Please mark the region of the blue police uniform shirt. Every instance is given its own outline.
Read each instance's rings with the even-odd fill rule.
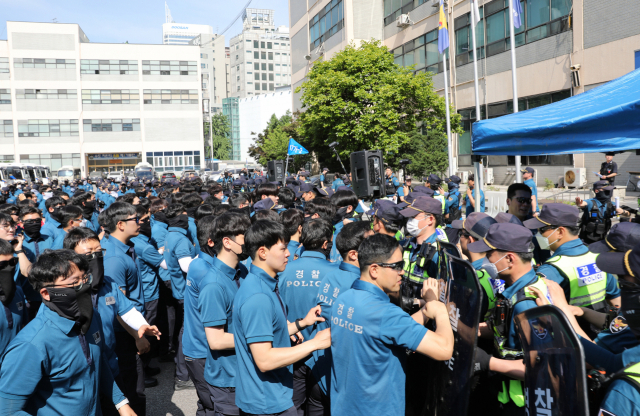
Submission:
[[[184,299],[184,293],[186,285],[186,279],[187,273],[183,272],[179,264],[178,260],[184,258],[195,258],[195,248],[187,236],[187,230],[176,227],[169,227],[165,243],[165,256],[172,284],[172,291],[174,298],[180,300]]]
[[[42,227],[41,230],[41,234],[45,234],[50,236],[55,239],[55,237],[57,237],[59,233],[63,232],[65,231],[58,227],[60,227],[60,223],[53,218],[49,214],[49,218]]]
[[[95,311],[85,338],[91,360],[89,365],[80,345],[78,333],[74,328],[75,322],[61,317],[43,304],[37,315],[32,322],[23,329],[9,345],[1,361],[9,364],[0,366],[0,414],[27,415],[92,415],[99,414],[99,395],[100,391],[116,404],[122,402],[125,398],[115,382],[104,355],[105,344],[99,314]],[[9,404],[21,406],[25,411],[12,412]]]
[[[465,213],[467,217],[471,213],[475,212],[475,208],[471,205],[471,200],[467,197],[465,197]],[[480,192],[480,212],[485,212],[485,200],[484,193],[481,189]],[[475,199],[475,190],[472,190],[472,194],[474,199]],[[476,204],[477,206],[477,201]]]
[[[593,198],[585,200],[585,201],[587,205],[586,209],[589,213],[593,207],[593,204],[595,204],[597,208],[601,215],[605,215],[604,214],[606,208],[606,204],[600,201],[595,198]]]
[[[25,233],[22,247],[25,254],[31,263],[35,263],[36,258],[47,249],[51,249],[53,246],[53,238],[41,232],[40,237],[35,239],[30,237]],[[28,301],[40,301],[42,296],[33,288],[26,278],[21,280],[21,285],[25,296]]]
[[[186,287],[184,293],[184,320],[183,351],[184,355],[191,358],[206,358],[208,354],[208,344],[203,326],[201,322],[201,310],[199,306],[199,299],[202,279],[205,277],[212,266],[214,260],[209,254],[202,252],[199,257],[190,263],[186,279]]]
[[[534,180],[533,179],[529,179],[524,181],[524,184],[528,186],[531,190],[532,196],[534,196],[537,204],[539,200],[538,199],[537,186]],[[535,212],[540,212],[539,203],[535,207]],[[531,213],[532,213],[534,208],[532,204],[532,206],[530,212]]]
[[[501,295],[508,299],[517,294],[515,293],[529,284],[535,282],[537,278],[535,271],[531,269],[510,286],[505,288]],[[515,328],[513,321],[508,323],[508,336],[505,347],[507,348],[520,350],[521,348],[520,340]],[[514,317],[527,310],[537,307],[536,301],[529,299],[525,299],[515,305],[512,316]]]
[[[599,346],[615,354],[621,353],[628,349],[638,346],[640,343],[624,321],[620,321],[621,317],[619,316],[611,322],[609,329],[606,330],[599,333],[594,341]]]
[[[38,204],[38,208],[45,214],[45,218],[48,214],[48,210],[46,208],[46,200],[42,199]]]
[[[117,316],[122,316],[134,308],[133,304],[122,292],[115,283],[114,283],[107,277],[103,277],[104,281],[97,294],[92,296],[93,307],[100,315],[102,326],[102,333],[104,334],[105,350],[105,358],[109,366],[114,377],[119,374],[119,369],[117,356],[115,352],[116,342],[114,325],[117,320]]]
[[[307,250],[300,257],[300,258],[289,263],[284,271],[279,275],[279,288],[282,299],[288,310],[289,321],[292,322],[296,319],[305,317],[311,308],[315,307],[318,290],[322,279],[329,273],[333,272],[338,268],[338,264],[327,261],[325,255],[319,252]],[[306,340],[310,338],[312,327],[308,327],[300,331]]]
[[[90,223],[92,224],[92,228],[98,235],[101,231],[100,224],[99,225],[98,219],[99,213],[94,211],[92,214],[90,221]]]
[[[460,194],[458,189],[457,187],[455,188],[450,188],[449,196],[448,197],[445,201],[445,211],[449,213],[451,205],[452,206],[458,206],[459,208],[460,202]]]
[[[17,199],[15,196],[13,196],[9,197],[6,201],[6,203],[11,204],[15,204]]]
[[[168,233],[168,225],[158,221],[156,221],[152,227],[151,243],[158,249],[165,247],[166,236]],[[168,269],[159,268],[158,272],[160,279],[164,282],[171,280],[170,273]],[[167,256],[163,251],[163,257],[166,261]]]
[[[223,326],[226,333],[233,333],[233,302],[238,290],[238,285],[242,284],[248,273],[247,269],[239,263],[235,270],[216,258],[213,258],[212,266],[201,282],[201,288],[199,302],[201,325],[205,327],[212,327]],[[223,350],[209,350],[207,356],[204,375],[205,379],[210,385],[218,387],[236,387],[235,379],[237,362],[235,349]]]
[[[290,240],[287,246],[288,251],[289,249],[290,255],[289,259],[292,260],[298,259],[295,256],[301,244],[299,241],[291,240]]]
[[[158,281],[160,265],[164,258],[151,243],[149,238],[142,234],[138,235],[130,240],[134,244],[134,248],[136,255],[136,263],[142,284],[143,288],[145,304],[146,303],[159,299],[159,281]]]
[[[237,363],[236,370],[236,404],[243,412],[257,414],[268,414],[282,412],[292,407],[293,366],[291,365],[263,373],[259,370],[252,357],[249,344],[261,342],[271,342],[274,348],[291,348],[291,342],[289,336],[287,318],[280,301],[275,291],[278,281],[259,267],[252,265],[244,283],[237,292],[233,304],[233,316],[232,329],[234,336]]]
[[[640,393],[637,388],[633,386],[628,382],[624,380],[615,380],[611,385],[600,406],[599,416],[640,416]]]
[[[343,186],[345,185],[343,180],[339,178],[336,178],[332,183],[331,188],[332,186],[333,191],[336,192],[338,188],[338,187]]]
[[[321,283],[317,293],[316,301],[317,305],[321,306],[321,316],[326,320],[323,322],[317,322],[316,329],[312,334],[314,337],[316,332],[330,327],[332,315],[332,308],[340,293],[350,289],[355,281],[359,280],[360,276],[360,269],[353,265],[345,262],[341,262],[337,270],[328,273]],[[306,363],[310,368],[315,379],[324,393],[328,395],[328,382],[331,376],[331,365],[332,359],[331,348],[323,350],[317,350],[313,352],[311,357]]]
[[[104,258],[104,275],[110,278],[120,289],[124,291],[126,297],[131,300],[137,310],[143,314],[145,313],[144,305],[145,301],[142,283],[138,273],[137,267],[133,259],[127,254],[132,247],[121,242],[112,236],[101,240],[101,247],[106,250]],[[117,323],[115,325],[117,331],[123,331],[121,324]]]
[[[188,228],[187,233],[188,237],[190,240],[195,246],[195,255],[199,255],[201,251],[197,237],[197,227],[194,218],[188,217]]]
[[[319,179],[321,183],[325,184],[324,183],[325,179],[325,175],[323,174],[321,174]]]
[[[374,284],[357,279],[350,290],[344,291],[333,304],[331,321],[332,341],[331,349],[332,359],[330,391],[331,403],[331,415],[336,416],[345,415],[349,416],[379,414],[387,416],[404,415],[405,409],[405,377],[406,348],[415,352],[428,330],[419,324],[404,311],[391,303],[387,294]]]
[[[549,264],[545,263],[538,268],[537,272],[545,275],[548,279],[552,280],[561,285],[565,292],[567,299],[569,299],[570,288],[568,279],[565,279],[560,273],[557,268]],[[578,256],[586,253],[589,251],[587,246],[583,244],[579,238],[565,243],[555,251],[553,257],[562,255],[567,256]],[[607,273],[606,294],[606,299],[613,299],[619,297],[621,292],[618,287],[616,278],[611,274]]]
[[[26,304],[24,295],[21,287],[17,285],[13,298],[8,305],[2,305],[3,311],[0,311],[0,358],[9,344],[28,322],[28,310]],[[9,314],[10,314],[12,322],[9,322]]]
[[[54,237],[51,249],[56,250],[62,249],[63,245],[64,239],[68,233],[63,229],[61,228],[59,229],[63,231],[59,233]]]

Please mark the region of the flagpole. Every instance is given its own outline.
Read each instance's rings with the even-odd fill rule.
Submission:
[[[470,3],[471,8],[470,12],[472,36],[473,58],[474,82],[475,97],[476,117],[476,121],[481,120],[480,104],[479,99],[479,86],[478,82],[477,59],[476,33],[475,22],[473,17],[474,13],[474,7],[473,0],[471,0]],[[480,191],[482,186],[481,163],[477,160],[474,164],[476,172],[475,179],[475,202],[476,204],[475,211],[479,213],[480,201]]]
[[[453,145],[451,136],[450,119],[450,109],[449,98],[448,77],[447,66],[448,60],[445,52],[443,55],[444,77],[445,98],[446,112],[446,128],[447,136],[448,150],[449,176],[455,175],[454,169],[453,158]]]
[[[510,37],[511,57],[512,77],[513,99],[513,109],[514,113],[518,113],[518,97],[517,86],[516,63],[515,38],[515,32],[513,15],[514,9],[513,4],[514,0],[509,0],[509,17]],[[515,155],[516,181],[518,183],[522,182],[521,161],[521,156]]]

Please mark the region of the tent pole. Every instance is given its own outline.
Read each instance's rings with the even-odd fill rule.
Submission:
[[[518,0],[509,0],[509,19],[510,37],[511,57],[512,77],[513,99],[513,112],[518,113],[518,97],[517,86],[516,63],[515,40],[515,32],[513,16],[514,9],[513,2]],[[515,158],[516,178],[516,182],[522,182],[521,161],[521,156],[516,155]]]

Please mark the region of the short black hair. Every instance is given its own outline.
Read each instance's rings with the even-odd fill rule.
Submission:
[[[223,246],[222,243],[223,238],[228,237],[232,239],[238,235],[244,235],[251,225],[251,222],[247,216],[237,213],[227,212],[214,219],[212,230],[212,237],[208,237],[214,242],[213,250],[217,255]],[[201,247],[203,243],[200,241]]]
[[[11,255],[14,253],[14,249],[12,244],[9,241],[0,239],[0,255]]]
[[[216,217],[209,215],[205,216],[198,221],[197,230],[197,237],[200,247],[206,247],[209,239],[213,241],[214,227],[214,221]]]
[[[169,220],[183,214],[186,210],[185,206],[183,204],[179,203],[173,203],[169,205],[165,211],[166,216]]]
[[[361,270],[374,263],[378,263],[387,262],[392,257],[396,250],[401,247],[398,241],[394,237],[383,234],[377,234],[365,239],[360,245],[358,249],[358,257]]]
[[[320,250],[325,241],[331,241],[333,232],[333,226],[328,221],[321,219],[315,219],[304,223],[300,241],[305,248],[305,250]]]
[[[138,206],[141,206],[148,210],[149,212],[151,204],[151,200],[149,198],[143,197],[139,197],[139,202]]]
[[[533,251],[531,252],[526,253],[520,252],[512,252],[515,254],[521,259],[523,263],[531,263],[531,259],[532,260],[534,255]],[[495,250],[502,255],[506,255],[508,251],[499,250]]]
[[[54,250],[46,249],[37,259],[30,269],[28,279],[30,283],[37,291],[44,287],[52,284],[60,278],[67,278],[73,273],[75,268],[86,273],[89,267],[88,262],[84,256],[78,254],[71,250],[64,249],[60,250]]]
[[[204,201],[204,204],[206,204],[210,205],[215,208],[216,207],[222,204],[222,201],[214,196],[213,195],[209,195]]]
[[[251,218],[252,223],[258,221],[263,220],[279,222],[279,217],[276,211],[272,210],[257,210]]]
[[[224,213],[231,209],[231,207],[227,204],[221,204],[219,205],[214,207],[213,215],[216,216],[222,215]]]
[[[3,213],[11,215],[19,215],[20,208],[13,204],[4,204],[0,205],[0,213]]]
[[[151,202],[150,209],[150,213],[154,214],[167,208],[168,204],[166,200],[159,198]]]
[[[239,208],[241,204],[242,205],[246,204],[250,201],[246,194],[242,193],[236,193],[238,194],[233,194],[229,199],[229,205],[233,208]]]
[[[110,233],[116,230],[117,223],[126,219],[132,215],[136,215],[136,210],[134,206],[128,203],[124,202],[113,202],[103,213],[105,214],[103,218],[105,222],[104,224],[100,222],[100,214],[98,220],[100,224],[104,229]]]
[[[83,212],[82,208],[78,206],[74,205],[68,205],[61,208],[60,211],[60,223],[62,227],[67,227],[70,220],[75,220],[78,216],[82,216]]]
[[[203,203],[203,199],[198,194],[194,193],[190,193],[183,198],[182,203],[188,208],[195,208],[199,206]]]
[[[407,220],[402,220],[398,222],[388,222],[374,215],[374,217],[378,219],[379,222],[384,228],[388,233],[397,233],[403,226],[406,221]]]
[[[295,193],[292,189],[285,187],[280,188],[278,193],[279,203],[281,205],[285,208],[292,208],[294,204],[296,197]]]
[[[13,219],[10,214],[0,212],[0,225],[8,224],[15,225],[15,223]]]
[[[515,197],[517,191],[524,191],[532,195],[532,190],[528,186],[523,183],[514,183],[509,186],[507,190],[507,199],[511,199]]]
[[[86,227],[76,227],[68,232],[63,241],[63,248],[66,249],[74,250],[78,244],[82,242],[91,240],[100,241],[99,236],[92,230]]]
[[[305,216],[312,216],[318,214],[320,218],[324,219],[331,222],[335,214],[335,206],[331,203],[329,199],[325,198],[319,198],[317,197],[312,200],[305,203]]]
[[[60,205],[64,206],[66,205],[66,201],[64,199],[59,196],[52,196],[52,197],[46,200],[45,202],[45,206],[47,210],[56,206],[56,205]]]
[[[370,222],[366,221],[353,221],[345,225],[337,236],[334,243],[337,250],[343,258],[346,258],[349,252],[353,250],[358,250],[361,244],[365,240],[365,236],[367,232],[371,231]]]
[[[287,244],[289,243],[290,239],[285,230],[283,225],[279,222],[260,220],[251,225],[245,234],[245,245],[247,252],[254,261],[258,249],[262,247],[269,249],[280,242]]]
[[[300,226],[304,224],[304,214],[301,210],[294,208],[288,209],[280,213],[279,215],[281,223],[283,224],[287,233],[291,236],[297,233]]]
[[[352,206],[354,210],[358,205],[358,199],[356,195],[353,191],[349,190],[339,190],[333,194],[330,198],[330,202],[337,208],[347,207],[348,206]]]
[[[134,199],[138,196],[133,193],[129,193],[118,197],[117,199],[116,197],[116,202],[122,202],[127,203],[133,205]]]
[[[43,216],[42,215],[41,211],[37,208],[30,206],[23,206],[25,207],[21,207],[19,215],[21,219],[25,216],[31,214],[37,214],[41,217]]]
[[[258,201],[261,200],[263,195],[266,196],[277,196],[278,194],[278,186],[272,183],[266,182],[268,183],[263,183],[259,185],[256,189],[256,198]]]
[[[136,215],[140,218],[144,217],[145,215],[149,214],[148,206],[146,209],[144,206],[140,205],[135,205]]]
[[[69,202],[70,205],[81,206],[83,206],[83,203],[87,201],[87,200],[91,198],[91,194],[87,192],[81,190],[77,192],[76,192]]]
[[[171,195],[172,201],[174,203],[183,203],[183,200],[186,195],[184,192],[177,192]]]
[[[474,174],[470,174],[469,176],[468,174],[468,181],[474,181],[475,183],[475,176]]]
[[[207,204],[202,204],[196,208],[194,215],[194,220],[199,222],[198,223],[198,227],[200,224],[200,220],[207,216],[209,216],[213,215],[214,209],[211,205]]]

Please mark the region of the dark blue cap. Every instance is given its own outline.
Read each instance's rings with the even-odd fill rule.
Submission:
[[[317,187],[315,188],[318,193],[323,196],[330,197],[334,194],[334,193],[333,189],[329,186],[325,186],[324,188]]]
[[[420,196],[413,201],[409,206],[404,209],[400,211],[400,214],[406,217],[412,218],[424,212],[425,213],[436,215],[442,214],[442,206],[441,202],[433,198],[426,196]]]
[[[435,174],[430,174],[427,180],[430,184],[432,184],[439,185],[442,181],[440,177]]]
[[[348,191],[352,191],[352,188],[350,186],[342,185],[337,188],[337,191],[343,191],[347,190]]]
[[[242,186],[244,185],[244,181],[240,179],[237,179],[232,182],[232,186]]]
[[[414,192],[418,192],[428,196],[432,197],[435,193],[432,189],[426,186],[417,186],[415,187],[414,188]]]
[[[523,173],[529,173],[533,175],[535,172],[535,170],[533,168],[529,167],[524,167],[526,168],[522,168],[521,171]]]
[[[276,206],[275,205],[274,201],[270,198],[265,198],[255,203],[253,207],[254,211],[264,210],[268,210],[272,209]]]
[[[433,193],[430,195],[426,195],[425,193],[414,191],[415,192],[411,192],[407,195],[404,198],[407,204],[411,204],[416,198],[427,196],[432,197]]]
[[[455,175],[453,175],[445,179],[445,182],[448,183],[453,182],[451,183],[460,184],[461,182],[461,178]]]
[[[537,229],[549,226],[562,226],[577,227],[579,216],[579,211],[577,207],[560,203],[551,203],[543,205],[539,215],[540,216],[524,221],[523,225],[530,229]]]
[[[495,217],[495,220],[499,223],[511,223],[523,226],[522,221],[512,214],[504,212],[500,212],[502,213],[498,213]]]
[[[452,228],[457,229],[463,229],[477,239],[482,239],[486,236],[491,225],[495,224],[496,220],[487,214],[480,212],[473,212],[467,216],[464,220],[454,220],[451,224]]]
[[[487,252],[493,250],[498,250],[507,252],[524,253],[528,253],[533,252],[534,248],[532,241],[533,236],[530,230],[520,225],[509,223],[496,223],[491,225],[486,235],[482,240],[469,244],[467,247],[470,252],[477,253]]]
[[[614,189],[614,186],[610,186],[612,185],[606,180],[602,180],[593,183],[593,188],[594,190],[599,189],[607,191],[610,191]]]
[[[307,183],[303,182],[299,184],[299,192],[301,193],[305,193],[310,192],[314,189],[312,185],[311,185]]]
[[[376,217],[385,223],[391,223],[396,225],[400,225],[404,221],[405,217],[400,214],[401,206],[398,205],[388,200],[384,200],[378,199],[374,204],[371,210],[367,211],[367,215],[372,215]]]
[[[625,252],[612,252],[599,254],[596,259],[596,265],[602,271],[620,276],[625,275],[631,275],[640,281],[640,246],[635,246],[634,248]]]
[[[605,237],[605,239],[591,244],[589,246],[589,251],[596,253],[606,253],[612,251],[621,252],[625,252],[632,249],[636,246],[640,244],[640,224],[632,222],[624,222],[613,225],[609,232]]]
[[[325,167],[324,169],[323,167],[323,172],[325,172],[329,171],[329,169]]]

